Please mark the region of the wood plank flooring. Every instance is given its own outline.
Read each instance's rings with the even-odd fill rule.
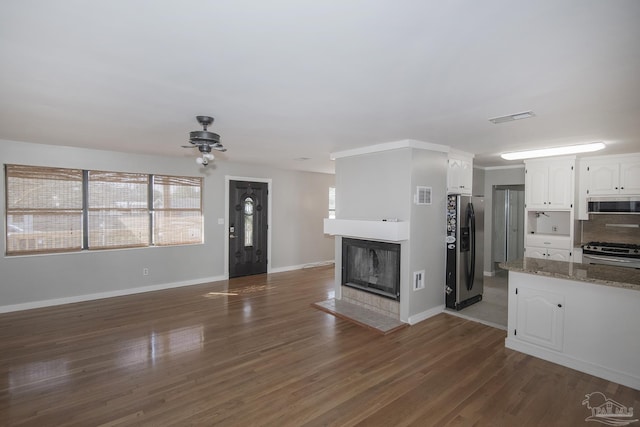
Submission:
[[[0,315],[0,426],[118,426],[137,425],[160,426],[212,425],[229,426],[516,426],[583,426],[590,411],[580,404],[587,393],[599,391],[640,414],[640,392],[503,348],[506,332],[443,313],[418,324],[384,336],[313,308],[309,304],[333,297],[333,266],[268,275],[262,275],[163,291]]]

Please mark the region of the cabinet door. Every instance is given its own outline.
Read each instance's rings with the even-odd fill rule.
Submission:
[[[462,165],[460,160],[456,159],[448,159],[447,184],[447,191],[450,193],[459,193],[460,186],[461,170]]]
[[[472,194],[472,176],[473,174],[472,163],[473,162],[461,159],[451,158],[448,161],[447,188],[448,193],[465,194]]]
[[[547,208],[548,190],[549,181],[548,180],[548,167],[544,165],[526,165],[525,182],[525,203],[527,208]]]
[[[472,185],[473,171],[472,162],[464,160],[461,160],[460,174],[459,187],[462,194],[467,194],[472,195]]]
[[[619,163],[614,161],[612,162],[593,162],[588,165],[587,179],[588,185],[588,196],[599,195],[604,195],[619,194]]]
[[[569,250],[557,249],[548,249],[547,252],[547,259],[558,261],[562,261],[569,262],[571,261],[571,253]]]
[[[549,166],[549,177],[548,181],[549,185],[548,194],[547,206],[557,209],[571,209],[573,203],[574,169],[572,161],[560,161],[558,162],[551,162]]]
[[[534,289],[522,286],[518,287],[517,300],[517,315],[515,335],[518,339],[555,350],[561,351],[563,346],[564,312],[564,296],[556,293]]]
[[[634,160],[636,161],[622,162],[620,165],[620,194],[640,194],[640,160]]]
[[[525,250],[525,257],[541,259],[546,259],[547,250],[546,248],[530,247],[526,247]]]

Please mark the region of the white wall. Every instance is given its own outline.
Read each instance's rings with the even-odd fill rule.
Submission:
[[[411,149],[406,148],[392,150],[336,159],[336,218],[343,219],[379,220],[387,218],[396,218],[403,221],[410,220],[411,211],[409,202],[411,195]]]
[[[406,291],[410,293],[409,304],[409,310],[410,316],[418,316],[427,311],[444,305],[444,295],[446,252],[445,248],[446,228],[446,198],[447,154],[439,152],[413,149],[412,166],[411,195],[409,202],[411,209],[411,226],[409,280],[410,285]],[[432,205],[416,205],[412,199],[417,186],[426,186],[432,188]],[[425,270],[424,284],[425,288],[417,291],[413,291],[413,272]]]
[[[401,283],[400,320],[412,323],[422,320],[431,309],[441,310],[444,305],[445,249],[445,217],[447,158],[446,153],[412,148],[402,148],[393,150],[336,158],[336,219],[381,220],[385,218],[396,218],[402,221],[410,221],[410,240],[401,242]],[[416,206],[412,200],[417,185],[433,187],[433,204],[426,206]],[[425,289],[412,291],[412,272],[426,270]],[[337,255],[341,253],[340,241],[336,239],[336,294],[339,298],[340,270],[340,260]]]
[[[7,141],[0,141],[0,159],[2,163],[193,176],[204,176],[203,204],[204,208],[205,244],[199,245],[143,248],[59,254],[4,257],[6,242],[2,238],[0,265],[0,311],[5,311],[104,296],[130,293],[135,287],[151,289],[218,280],[224,278],[225,225],[218,225],[218,218],[225,218],[225,175],[272,179],[272,252],[269,257],[271,270],[285,270],[313,263],[334,260],[334,239],[323,234],[323,219],[328,215],[328,188],[334,185],[334,175],[290,171],[218,160],[204,170],[194,163],[194,157],[171,157],[133,154]],[[5,211],[5,185],[3,172],[0,181],[0,201],[4,217]],[[142,267],[149,267],[150,275],[142,276]]]

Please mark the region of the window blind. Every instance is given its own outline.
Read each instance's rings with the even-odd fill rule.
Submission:
[[[101,171],[88,171],[88,201],[87,205],[88,223],[88,250],[99,249],[149,246],[149,223],[148,192],[149,176],[145,174]]]
[[[153,219],[154,223],[153,232],[153,244],[158,245],[194,244],[203,242],[202,178],[153,175]]]
[[[73,251],[80,250],[82,246],[82,212],[83,207],[82,184],[82,170],[18,165],[5,165],[6,203],[6,254],[11,255]]]

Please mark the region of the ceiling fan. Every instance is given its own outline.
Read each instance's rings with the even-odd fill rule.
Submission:
[[[197,147],[202,156],[197,158],[196,162],[204,166],[208,165],[209,161],[214,159],[214,155],[210,152],[213,150],[224,152],[228,150],[220,143],[220,136],[215,133],[207,131],[207,127],[213,123],[214,119],[213,117],[205,116],[196,116],[197,121],[203,126],[203,131],[191,131],[190,134],[189,141],[191,145],[186,145],[181,147],[188,148],[195,148]]]

